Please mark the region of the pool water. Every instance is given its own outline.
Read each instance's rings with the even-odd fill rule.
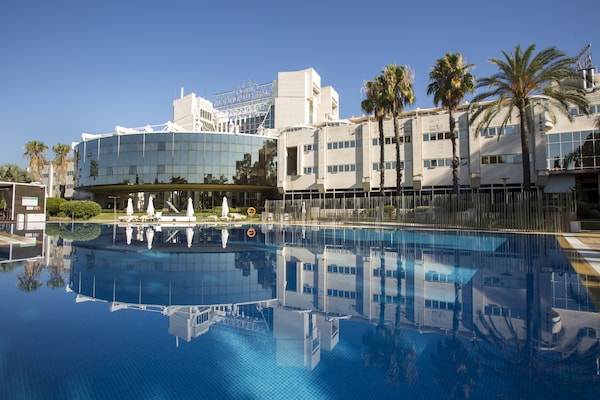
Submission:
[[[511,399],[597,399],[600,394],[600,294],[598,277],[579,273],[553,236],[498,233],[265,225],[47,225],[40,232],[23,233],[28,239],[0,247],[0,399],[480,399],[496,397]]]

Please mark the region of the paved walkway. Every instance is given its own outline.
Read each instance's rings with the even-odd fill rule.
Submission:
[[[578,253],[578,257],[572,257],[572,261],[573,265],[578,272],[582,274],[600,276],[600,232],[594,231],[586,231],[579,233],[565,233],[561,236],[565,239],[560,243],[567,251],[570,249],[574,250]]]

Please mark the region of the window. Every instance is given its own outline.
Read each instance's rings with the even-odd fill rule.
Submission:
[[[297,175],[297,147],[289,147],[285,150],[287,150],[287,156],[286,171],[287,175]]]

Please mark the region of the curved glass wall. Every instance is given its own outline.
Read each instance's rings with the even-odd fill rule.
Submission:
[[[277,151],[276,139],[264,136],[220,133],[212,132],[153,132],[106,136],[90,139],[77,144],[75,151],[76,187],[91,188],[95,186],[133,184],[157,184],[174,183],[238,185],[261,187],[272,187],[276,185]]]

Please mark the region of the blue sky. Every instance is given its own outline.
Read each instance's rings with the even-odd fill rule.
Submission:
[[[109,133],[117,125],[132,127],[160,124],[172,119],[172,101],[184,90],[212,100],[214,94],[231,90],[244,81],[272,82],[280,71],[291,71],[313,67],[321,77],[322,86],[333,86],[340,95],[340,117],[360,116],[361,89],[365,80],[370,80],[389,64],[409,65],[414,70],[415,108],[433,107],[432,97],[426,95],[429,70],[446,52],[459,52],[476,67],[471,71],[480,78],[496,72],[487,60],[513,50],[516,45],[527,46],[534,43],[539,50],[552,45],[570,55],[575,55],[589,43],[597,36],[597,24],[589,1],[530,0],[494,2],[464,0],[405,3],[401,1],[307,0],[295,2],[270,0],[260,1],[105,0],[99,1],[73,0],[4,0],[0,5],[0,124],[3,131],[0,164],[15,163],[24,167],[28,162],[22,157],[24,144],[31,140],[41,140],[50,148],[55,144],[81,141],[81,133]]]

